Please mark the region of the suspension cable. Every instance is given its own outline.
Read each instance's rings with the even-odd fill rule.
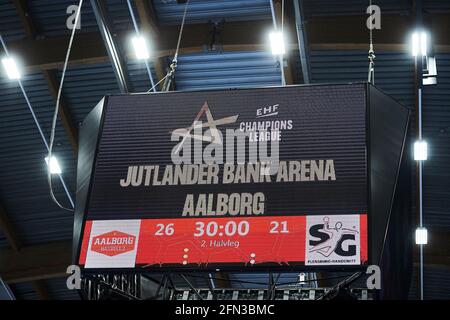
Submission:
[[[146,92],[148,92],[152,91],[157,85],[164,81],[170,81],[173,77],[175,73],[177,66],[179,51],[183,32],[189,4],[189,0],[187,0],[185,6],[181,24],[177,42],[176,50],[168,71],[166,75],[154,85],[151,89]],[[164,90],[168,90],[169,89],[165,86]]]
[[[188,6],[189,4],[189,0],[187,0],[186,3],[183,16],[182,21],[178,38],[176,50],[174,58],[174,61],[177,61],[178,56],[179,52],[180,45],[182,37],[183,29],[184,31],[185,20],[187,13]]]
[[[368,82],[374,85],[375,83],[374,67],[375,65],[374,61],[376,57],[374,52],[373,41],[373,27],[369,25],[369,46],[368,57],[369,61],[368,78]],[[372,6],[372,0],[369,0],[369,8],[373,7]]]
[[[77,25],[80,18],[81,8],[82,8],[83,0],[79,0],[78,9],[76,15],[75,21],[73,26],[69,43],[67,50],[60,82],[59,88],[58,90],[56,104],[53,116],[51,131],[49,146],[48,154],[49,164],[52,158],[52,153],[55,136],[56,129],[56,125],[59,112],[60,102],[62,91],[64,81],[69,59],[72,47]],[[50,194],[53,201],[61,208],[68,211],[74,211],[73,209],[64,207],[57,199],[53,191],[52,182],[52,175],[49,169],[47,172],[47,177],[49,188]],[[73,208],[75,206],[71,203]]]

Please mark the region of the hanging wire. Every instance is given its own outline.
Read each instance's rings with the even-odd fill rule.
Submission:
[[[160,80],[151,88],[146,92],[150,92],[154,90],[154,88],[155,88],[161,83],[167,79],[165,78],[169,78],[167,77],[172,76],[172,70],[170,71]]]
[[[177,67],[177,63],[179,52],[181,41],[185,23],[185,21],[189,4],[189,0],[187,0],[185,6],[181,24],[177,42],[176,50],[174,56],[174,57],[170,65],[169,70],[165,76],[154,85],[151,89],[146,92],[149,92],[153,90],[153,89],[163,81],[167,81],[166,80],[170,81],[174,75]],[[165,82],[164,90],[168,90],[168,84],[167,86]]]
[[[281,29],[282,35],[284,38],[284,6],[285,2],[286,1],[282,0],[281,21]],[[282,84],[283,86],[286,85],[286,82],[284,70],[284,61],[282,56],[281,55],[280,60],[281,65],[280,67],[282,71]]]
[[[23,85],[22,81],[18,78],[18,83],[26,102],[34,121],[36,125],[43,142],[46,148],[47,152],[49,151],[49,145],[41,127],[27,94]],[[71,196],[66,184],[61,174],[58,174],[58,176],[71,205],[74,207],[74,203]],[[0,35],[0,42],[4,50],[6,55],[9,56],[9,52],[7,48],[6,44],[1,34]]]
[[[178,57],[180,45],[182,37],[183,29],[184,31],[185,20],[187,13],[188,6],[189,4],[189,0],[187,0],[186,3],[183,16],[182,21],[178,38],[176,50],[175,55],[173,60],[176,61]]]
[[[374,53],[373,42],[373,30],[372,26],[369,26],[369,50],[368,54],[369,64],[368,75],[368,79],[367,81],[372,84],[375,84],[374,67],[375,64],[374,61],[376,57]],[[369,0],[369,6],[371,9],[372,5],[372,0]]]
[[[140,32],[134,13],[132,5],[130,0],[127,0],[128,7],[132,20],[135,31],[138,36],[140,36]],[[146,67],[150,82],[154,92],[156,92],[154,81],[149,63],[147,60],[144,60],[144,62]]]
[[[56,104],[53,116],[51,132],[49,146],[48,155],[49,163],[52,158],[52,153],[55,136],[56,129],[56,125],[59,112],[60,102],[62,91],[64,81],[69,59],[72,47],[75,34],[77,28],[75,27],[78,23],[80,16],[83,0],[80,0],[79,2],[74,25],[69,42],[64,63],[63,68],[62,74],[58,91]],[[61,208],[68,211],[75,211],[72,209],[65,207],[59,202],[54,194],[52,184],[52,175],[49,169],[47,172],[47,178],[49,186],[50,194],[53,201]],[[73,202],[71,207],[74,207]]]

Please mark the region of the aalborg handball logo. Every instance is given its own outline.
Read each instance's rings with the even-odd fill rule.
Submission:
[[[360,240],[359,219],[359,215],[350,215],[348,216],[314,216],[308,217],[306,252],[306,264],[313,265],[320,264],[324,265],[329,264],[360,264]]]
[[[136,241],[136,237],[119,231],[114,230],[110,232],[99,235],[94,237],[92,241],[91,250],[92,251],[103,254],[109,256],[115,256],[126,252],[133,251],[135,247]]]

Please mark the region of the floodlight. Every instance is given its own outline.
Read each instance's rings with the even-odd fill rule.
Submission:
[[[45,156],[45,161],[46,161],[48,168],[51,174],[61,174],[62,172],[61,168],[58,161],[56,157],[52,156],[49,164],[48,157],[48,155],[46,158]]]
[[[414,160],[419,161],[427,160],[427,142],[423,140],[419,140],[414,143]]]
[[[427,244],[428,237],[427,234],[427,229],[423,227],[419,227],[416,229],[415,236],[415,240],[416,244],[420,245],[424,245]]]
[[[140,60],[144,60],[149,59],[150,56],[148,48],[147,43],[144,37],[140,36],[134,36],[132,39],[132,43],[135,53],[136,58]]]
[[[419,31],[417,31],[412,34],[412,55],[415,57],[419,55],[420,54],[423,56],[427,56],[428,52],[428,36],[426,32],[424,31],[417,32]]]
[[[284,55],[285,53],[285,43],[283,33],[278,31],[274,31],[269,34],[269,38],[272,52],[273,55]]]
[[[17,80],[21,78],[21,75],[18,67],[16,62],[14,58],[10,57],[6,57],[2,59],[2,63],[7,75],[9,79],[13,80]]]

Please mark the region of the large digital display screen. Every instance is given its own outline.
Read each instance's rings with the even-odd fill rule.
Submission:
[[[169,268],[201,270],[223,268],[241,270],[263,268],[295,268],[325,266],[360,266],[368,262],[367,244],[368,230],[366,135],[366,105],[365,86],[361,85],[300,86],[254,89],[110,96],[105,101],[90,190],[84,214],[84,224],[78,262],[87,269],[138,268],[151,270]]]

